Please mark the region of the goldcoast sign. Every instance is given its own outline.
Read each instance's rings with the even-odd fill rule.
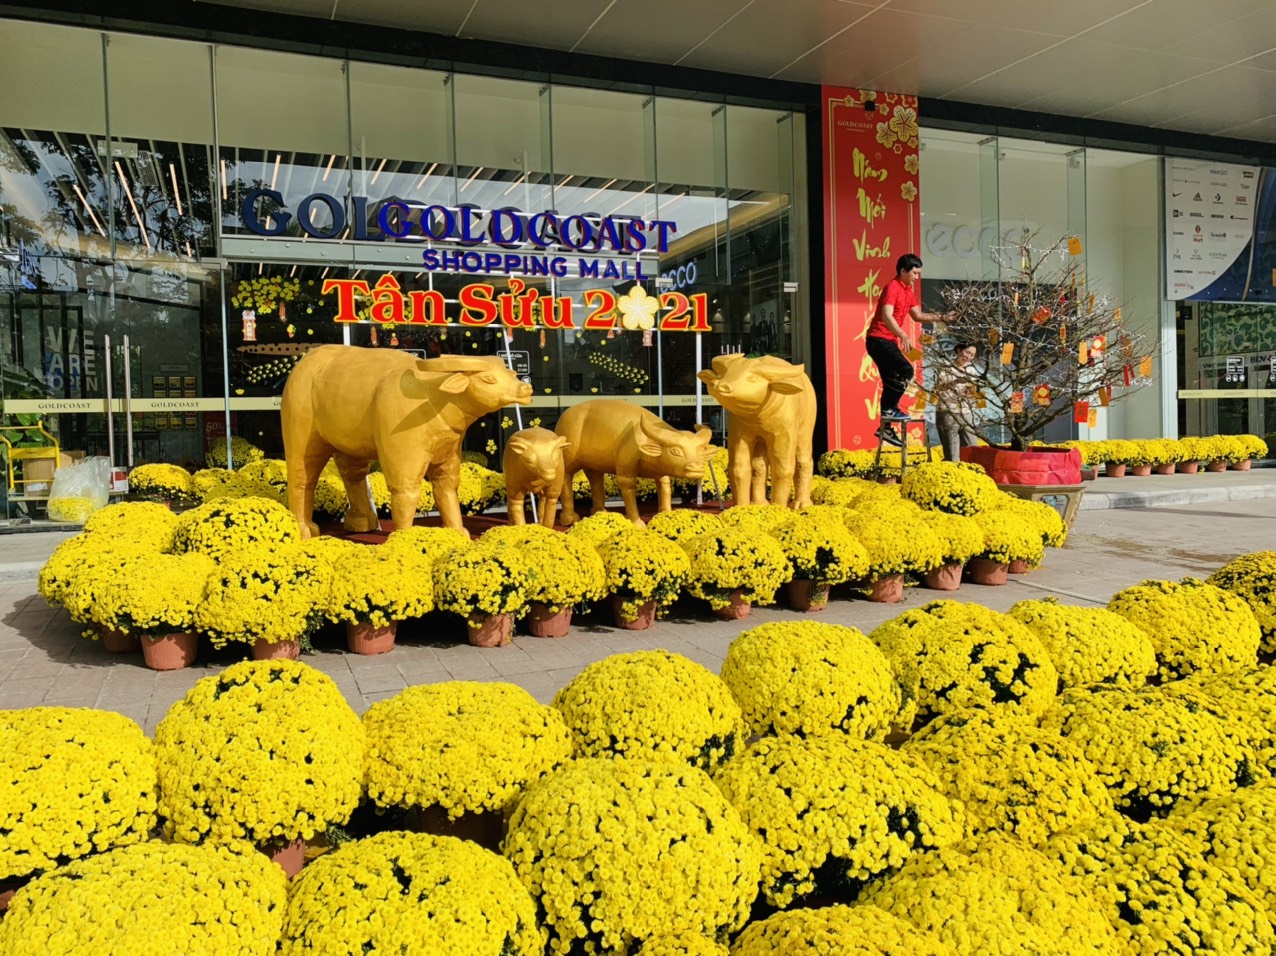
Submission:
[[[529,288],[520,278],[510,278],[508,291],[498,294],[492,284],[476,283],[464,286],[458,294],[459,311],[457,320],[461,326],[482,327],[498,322],[509,329],[562,329],[611,330],[617,327],[626,330],[658,330],[662,332],[709,332],[707,293],[688,296],[678,291],[652,296],[638,283],[622,297],[608,289],[593,289],[583,292],[580,322],[571,296],[542,295],[538,288]],[[354,323],[367,320],[380,324],[407,324],[445,326],[449,323],[443,293],[437,290],[403,290],[393,274],[386,273],[373,286],[364,280],[330,279],[323,283],[322,294],[337,293],[338,306],[335,322]]]

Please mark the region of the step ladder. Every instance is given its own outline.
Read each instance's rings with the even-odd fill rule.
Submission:
[[[879,439],[874,460],[873,472],[879,479],[883,476],[883,452],[888,456],[893,452],[898,450],[900,454],[900,482],[908,472],[909,460],[908,430],[911,426],[919,425],[921,429],[921,444],[915,447],[924,451],[924,461],[931,461],[931,447],[928,424],[923,416],[915,415],[906,421],[894,421],[882,420],[880,424],[894,433],[900,443],[897,448]],[[891,464],[888,457],[887,464]]]

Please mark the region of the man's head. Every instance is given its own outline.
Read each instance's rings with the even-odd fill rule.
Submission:
[[[907,285],[911,286],[920,278],[920,274],[923,264],[921,258],[914,254],[910,253],[901,256],[897,262],[897,279]]]

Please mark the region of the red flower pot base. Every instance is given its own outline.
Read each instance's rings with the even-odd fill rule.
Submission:
[[[1153,472],[1158,475],[1174,475],[1176,472],[1176,464],[1174,463],[1154,466]]]
[[[638,630],[649,629],[655,622],[657,611],[657,603],[653,600],[639,604],[632,619],[627,619],[623,609],[626,599],[618,595],[612,595],[610,599],[613,610],[616,626],[621,629]]]
[[[960,588],[961,580],[964,566],[960,564],[946,564],[927,572],[925,576],[925,585],[928,589],[944,591],[954,591]]]
[[[1178,471],[1183,474],[1197,474],[1200,462],[1182,462],[1177,465]]]
[[[108,653],[115,654],[134,653],[142,651],[141,638],[137,635],[99,625],[96,628],[101,637],[104,650]]]
[[[394,647],[397,622],[393,621],[383,627],[378,627],[370,623],[347,623],[347,646],[351,652],[363,655],[374,655],[388,652]]]
[[[1127,466],[1123,463],[1106,463],[1104,472],[1105,477],[1114,478],[1121,478],[1125,476]]]
[[[287,878],[291,879],[299,874],[305,863],[305,856],[306,842],[302,839],[297,839],[281,845],[273,843],[262,846],[261,849],[271,860],[282,868]]]
[[[258,639],[252,646],[252,660],[274,660],[278,659],[293,660],[298,660],[300,652],[300,641],[285,641],[274,643],[269,642],[263,639]]]
[[[196,660],[198,641],[196,634],[186,633],[175,633],[154,638],[149,637],[142,641],[142,651],[145,662],[148,667],[155,670],[174,670],[188,667]]]
[[[971,581],[976,584],[993,586],[1006,584],[1008,571],[1008,564],[981,558],[974,558],[966,565]]]
[[[19,877],[0,880],[0,915],[6,912],[13,897],[17,892],[30,881],[31,877]]]
[[[830,588],[827,583],[820,583],[807,579],[795,579],[786,585],[789,604],[794,610],[811,613],[826,609],[829,598]]]
[[[1033,568],[1028,561],[1021,559],[1017,559],[1008,563],[1008,574],[1022,575],[1029,573]]]
[[[1250,459],[1240,461],[1230,464],[1231,470],[1244,471],[1250,471],[1252,463]]]
[[[1221,461],[1211,461],[1206,464],[1206,468],[1207,472],[1219,473],[1227,471],[1228,466],[1228,462],[1219,460]]]
[[[1136,477],[1143,477],[1150,476],[1152,471],[1152,465],[1134,465],[1130,467],[1129,475]]]
[[[724,620],[738,620],[748,616],[751,612],[752,606],[741,590],[735,590],[729,596],[729,604],[724,607],[712,607],[713,614],[718,618]]]
[[[902,600],[904,592],[904,574],[893,574],[884,576],[873,581],[869,587],[868,600],[883,603],[896,603]]]
[[[486,615],[477,613],[469,615],[467,619],[469,643],[473,646],[484,647],[499,647],[509,644],[512,638],[513,626],[513,614]]]
[[[527,619],[528,632],[533,636],[545,638],[558,638],[569,634],[572,615],[572,607],[566,607],[555,610],[542,602],[531,602]]]

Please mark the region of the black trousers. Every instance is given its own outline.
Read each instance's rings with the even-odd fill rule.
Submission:
[[[878,369],[883,385],[881,401],[881,412],[898,410],[898,404],[914,377],[914,367],[894,341],[878,337],[866,337],[866,347],[868,354]]]

